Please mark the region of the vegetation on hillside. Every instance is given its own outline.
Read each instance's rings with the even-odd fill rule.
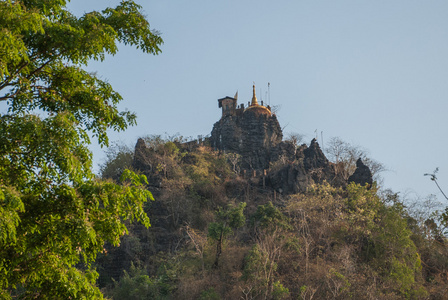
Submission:
[[[416,212],[408,209],[398,195],[388,191],[379,192],[376,185],[369,187],[352,184],[343,189],[326,184],[313,186],[304,194],[282,195],[262,186],[256,178],[244,178],[234,172],[235,168],[231,155],[216,152],[204,146],[190,148],[177,141],[164,140],[159,137],[146,138],[148,163],[152,168],[143,171],[149,178],[148,188],[154,193],[156,199],[149,210],[154,225],[148,230],[140,226],[132,226],[129,235],[122,238],[121,247],[102,255],[96,265],[100,275],[100,284],[105,294],[117,300],[126,295],[126,299],[443,299],[447,297],[448,254],[442,214],[435,212],[422,220]],[[115,157],[105,162],[103,169],[117,164],[117,159],[133,153],[118,150]],[[106,177],[114,173],[102,172]]]

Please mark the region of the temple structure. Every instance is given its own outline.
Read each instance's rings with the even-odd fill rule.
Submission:
[[[222,109],[222,116],[213,126],[210,139],[210,146],[216,150],[241,154],[240,168],[247,174],[266,174],[266,184],[279,191],[290,193],[295,193],[299,191],[305,191],[307,187],[314,183],[321,183],[325,181],[336,186],[344,186],[348,182],[337,171],[336,166],[327,159],[316,140],[312,140],[309,146],[304,144],[298,147],[290,142],[283,140],[282,130],[275,114],[271,113],[271,107],[259,103],[256,95],[254,84],[252,98],[245,109],[244,104],[238,105],[238,93],[233,97],[226,97],[218,100],[218,107]],[[357,172],[348,180],[358,183],[372,183],[370,170],[360,162]]]
[[[272,150],[282,141],[282,133],[281,128],[275,114],[272,115],[270,106],[264,106],[263,103],[259,104],[255,91],[255,86],[254,84],[252,100],[248,102],[247,108],[242,104],[238,106],[238,94],[233,97],[226,97],[218,100],[218,107],[222,109],[222,115],[220,120],[214,124],[210,139],[211,146],[216,150],[227,151],[238,153],[243,156],[243,168],[260,170],[269,168],[270,159]]]
[[[311,184],[327,182],[335,186],[346,186],[348,182],[372,185],[372,175],[370,169],[359,160],[357,164],[357,168],[353,175],[347,180],[338,170],[337,166],[328,161],[315,138],[309,145],[296,145],[289,141],[283,141],[282,131],[276,115],[272,113],[270,107],[259,103],[255,93],[255,86],[253,86],[253,94],[245,109],[244,104],[238,105],[238,93],[233,97],[218,98],[218,107],[222,109],[221,118],[213,126],[210,138],[205,142],[215,150],[225,153],[235,153],[241,155],[238,164],[242,176],[249,176],[264,188],[270,188],[282,194],[291,194],[305,191]],[[133,166],[136,170],[141,170],[156,187],[155,182],[160,182],[157,177],[150,175],[154,173],[149,153],[153,151],[146,145],[143,139],[139,139],[136,145]],[[194,151],[195,147],[190,147],[192,143],[196,146],[200,144],[199,140],[177,145],[187,151]]]

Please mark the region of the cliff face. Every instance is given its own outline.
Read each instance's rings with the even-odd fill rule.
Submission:
[[[255,110],[247,110],[243,113],[238,115],[230,115],[224,116],[214,124],[210,139],[211,146],[216,150],[241,154],[241,169],[246,170],[247,174],[251,174],[255,171],[260,174],[267,172],[264,184],[282,193],[290,194],[305,191],[311,184],[327,182],[335,186],[344,186],[351,181],[362,184],[371,184],[372,180],[370,170],[362,162],[357,164],[358,168],[354,175],[347,182],[337,171],[337,167],[327,159],[316,140],[312,140],[309,146],[303,145],[297,148],[291,143],[282,140],[283,136],[280,125],[275,115],[268,114],[263,111],[259,113]]]
[[[344,180],[342,176],[337,173],[335,165],[329,161],[325,156],[316,140],[313,139],[309,147],[304,144],[296,149],[293,156],[290,150],[296,148],[291,143],[283,142],[277,148],[281,154],[274,167],[269,170],[267,175],[267,184],[271,187],[285,194],[292,194],[305,191],[310,185],[315,183],[320,184],[325,181],[334,186],[345,186],[348,182]]]
[[[222,118],[214,124],[210,139],[210,143],[213,148],[217,150],[239,153],[242,157],[242,168],[248,170],[261,170],[268,169],[271,162],[271,157],[276,147],[281,143],[283,135],[278,121],[275,115],[262,114],[249,110],[238,116],[229,115]]]
[[[327,182],[334,186],[345,186],[350,182],[362,184],[372,184],[372,175],[368,167],[360,161],[357,162],[357,171],[346,181],[342,175],[338,173],[338,168],[327,159],[316,140],[312,140],[309,146],[303,145],[299,147],[287,141],[282,141],[283,135],[280,125],[275,114],[271,114],[270,108],[256,103],[255,88],[253,102],[246,110],[243,106],[236,108],[236,98],[226,97],[217,101],[223,109],[223,114],[220,120],[214,124],[209,142],[212,149],[226,153],[236,153],[240,155],[239,168],[246,177],[253,176],[258,178],[263,186],[285,194],[291,194],[305,191],[311,184]],[[153,168],[150,157],[154,154],[154,150],[146,147],[144,140],[138,140],[136,147],[134,161],[134,166],[137,170],[141,170],[148,178],[152,185],[159,186],[160,178],[154,175]],[[186,143],[178,146],[190,150],[192,145]]]

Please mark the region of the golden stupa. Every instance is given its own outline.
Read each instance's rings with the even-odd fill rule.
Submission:
[[[271,116],[271,110],[266,107],[262,105],[259,105],[257,99],[255,89],[255,83],[253,86],[253,94],[252,101],[249,107],[245,109],[244,113],[249,112],[254,113],[257,115],[258,115],[262,114]]]

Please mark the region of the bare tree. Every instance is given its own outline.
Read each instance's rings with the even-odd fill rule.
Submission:
[[[325,148],[326,153],[330,161],[336,164],[337,173],[342,174],[343,178],[348,179],[349,176],[353,174],[356,169],[356,162],[360,157],[364,164],[368,166],[372,173],[374,181],[380,181],[379,173],[387,170],[385,166],[381,163],[373,159],[368,156],[368,151],[359,146],[355,146],[345,141],[338,137],[332,137],[328,142]]]
[[[241,159],[241,155],[236,153],[231,152],[226,154],[226,157],[230,163],[231,163],[233,168],[233,172],[236,174],[239,174],[240,172],[240,164],[239,166]]]
[[[300,289],[300,295],[301,299],[306,300],[312,300],[314,296],[314,295],[318,289],[308,286],[302,286]]]
[[[297,147],[304,143],[305,137],[305,135],[300,133],[295,132],[291,132],[287,134],[286,142],[287,141],[288,141],[295,145]]]
[[[201,258],[202,276],[206,275],[205,274],[204,253],[204,251],[208,241],[206,236],[200,232],[196,231],[187,224],[187,225],[184,226],[185,233],[186,232],[195,248],[197,255]]]

